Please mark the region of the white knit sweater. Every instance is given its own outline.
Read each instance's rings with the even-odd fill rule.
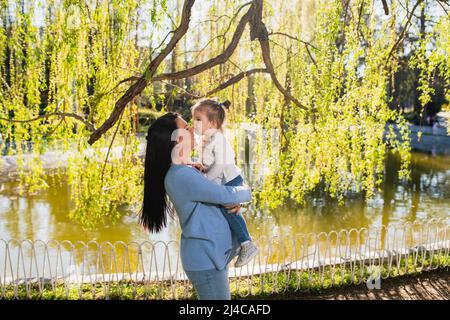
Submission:
[[[197,150],[199,158],[198,160],[202,163],[206,171],[206,177],[210,180],[222,185],[232,180],[242,173],[240,170],[235,164],[235,155],[231,146],[224,135],[221,131],[217,131],[213,134],[212,134],[208,141],[200,141],[197,145]]]

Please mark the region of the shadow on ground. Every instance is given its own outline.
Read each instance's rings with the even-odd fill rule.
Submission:
[[[328,289],[321,292],[287,292],[281,295],[275,294],[264,296],[252,296],[244,298],[249,299],[292,300],[296,299],[303,300],[450,300],[450,269],[444,269],[442,270],[431,271],[418,274],[386,279],[381,280],[380,289],[375,289],[369,290],[364,282],[360,285],[337,288]]]

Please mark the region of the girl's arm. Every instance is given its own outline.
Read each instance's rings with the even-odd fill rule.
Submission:
[[[211,144],[213,145],[208,145],[200,151],[201,153],[201,162],[206,172],[207,171],[215,164],[215,143]]]
[[[225,166],[234,165],[235,162],[234,157],[234,153],[230,145],[223,134],[219,132],[215,137],[212,147],[207,147],[204,153],[205,158],[203,160],[205,170],[208,174],[208,179],[213,181],[222,176],[224,171]]]

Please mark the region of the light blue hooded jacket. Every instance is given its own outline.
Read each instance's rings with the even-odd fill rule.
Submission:
[[[251,191],[249,187],[243,186],[235,187],[223,186],[210,181],[194,168],[188,166],[172,164],[165,178],[165,185],[166,191],[178,215],[182,232],[181,236],[180,253],[183,268],[187,271],[199,271],[215,269],[220,270],[224,269],[233,257],[239,245],[238,241],[232,234],[228,223],[217,205],[228,205],[242,203],[251,201]]]

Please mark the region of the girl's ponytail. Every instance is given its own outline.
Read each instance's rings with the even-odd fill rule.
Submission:
[[[226,101],[220,103],[220,104],[223,108],[228,110],[230,108],[231,104],[232,103],[228,100],[224,100]]]

